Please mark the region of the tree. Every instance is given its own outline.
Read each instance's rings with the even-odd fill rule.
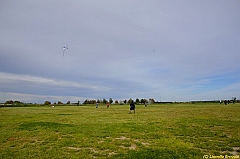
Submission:
[[[109,101],[110,104],[114,103],[113,102],[112,98],[110,98]]]
[[[82,103],[84,104],[88,104],[89,102],[89,100],[87,99]]]
[[[64,104],[60,101],[58,101],[58,104]]]
[[[96,100],[90,100],[86,99],[83,103],[84,104],[96,104]]]
[[[127,102],[126,98],[123,102],[124,102],[125,105]]]
[[[107,101],[104,97],[102,102],[105,104],[107,103]]]
[[[141,101],[137,98],[135,101],[137,104]]]
[[[130,104],[133,100],[131,98],[128,100],[128,104]]]
[[[232,97],[233,103],[234,105],[236,102],[236,97]]]
[[[70,101],[69,101],[65,104],[70,104]]]
[[[155,102],[156,101],[152,98],[149,98],[149,104],[151,104]]]
[[[50,101],[46,101],[45,100],[44,105],[50,105],[52,103]]]
[[[14,101],[14,104],[21,104],[21,102],[19,101]]]
[[[148,100],[146,99],[141,99],[141,103],[144,104],[144,103],[148,103]]]
[[[11,104],[15,103],[11,100],[7,101],[6,100],[5,104]]]
[[[118,104],[119,103],[118,100],[115,100],[115,104]]]
[[[96,104],[96,100],[90,100],[90,103],[88,104]]]

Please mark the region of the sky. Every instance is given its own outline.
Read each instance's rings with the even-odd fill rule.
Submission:
[[[22,102],[41,103],[45,101],[57,102],[58,101],[65,102],[69,101],[74,102],[95,99],[111,98],[115,100],[152,98],[156,101],[182,101],[205,100],[218,100],[229,99],[233,97],[240,98],[240,0],[174,0],[170,1],[166,0],[105,0],[101,1],[97,0],[44,0],[38,1],[20,0],[0,0],[0,102],[11,100],[17,100]],[[68,48],[63,55],[63,46],[69,43]]]

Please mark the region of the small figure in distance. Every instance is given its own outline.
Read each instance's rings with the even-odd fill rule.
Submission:
[[[144,105],[146,109],[147,106],[147,103],[145,101]]]
[[[111,107],[110,106],[109,102],[108,104],[107,102],[107,108]]]
[[[135,115],[135,105],[133,101],[130,103],[130,108],[129,115],[133,109],[134,113]]]
[[[96,108],[98,108],[98,103],[96,103]]]
[[[227,100],[224,100],[224,104],[226,105],[227,104]]]

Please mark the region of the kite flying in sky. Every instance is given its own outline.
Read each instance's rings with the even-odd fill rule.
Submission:
[[[63,46],[63,55],[64,57],[64,53],[67,48],[68,50],[68,44],[69,46],[70,42],[74,41],[72,39],[67,45]]]

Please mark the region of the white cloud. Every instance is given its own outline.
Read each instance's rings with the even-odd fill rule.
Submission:
[[[0,83],[10,83],[8,84],[16,83],[19,81],[20,81],[24,82],[26,86],[30,84],[28,83],[33,83],[36,85],[42,85],[53,86],[68,87],[83,88],[87,89],[91,89],[95,90],[95,91],[104,89],[108,89],[107,87],[94,85],[90,83],[87,82],[87,81],[80,83],[69,81],[60,81],[52,79],[45,78],[28,75],[24,75],[20,74],[21,75],[16,74],[12,74],[8,73],[0,72]]]
[[[67,103],[65,102],[69,101],[73,103],[77,103],[78,100],[82,102],[86,99],[92,99],[88,97],[69,96],[54,96],[40,95],[32,94],[14,93],[8,93],[0,92],[4,97],[3,98],[0,102],[9,101],[7,100],[20,101],[26,103],[42,103],[42,105],[45,101],[49,101],[53,103],[56,102],[60,101],[64,103]]]

